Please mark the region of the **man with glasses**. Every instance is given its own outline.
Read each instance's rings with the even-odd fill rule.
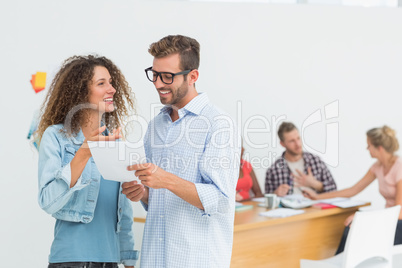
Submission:
[[[142,183],[131,182],[123,184],[123,193],[132,201],[140,201],[148,212],[144,231],[141,260],[141,267],[230,267],[233,234],[235,189],[239,171],[240,140],[232,119],[209,102],[207,95],[196,91],[195,84],[199,76],[199,43],[194,39],[179,35],[165,37],[150,45],[149,52],[154,57],[153,65],[145,70],[147,78],[153,83],[159,95],[161,103],[165,105],[157,116],[150,122],[144,140],[145,150],[149,163],[130,166],[128,170],[133,170]]]

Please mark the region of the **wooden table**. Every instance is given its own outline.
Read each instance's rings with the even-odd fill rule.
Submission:
[[[253,210],[240,211],[235,213],[234,234],[234,240],[231,264],[231,268],[242,267],[249,267],[290,268],[299,267],[299,260],[303,258],[308,259],[321,259],[333,256],[336,250],[343,232],[344,226],[343,222],[347,217],[357,211],[359,207],[355,207],[343,209],[339,208],[334,208],[321,210],[316,208],[305,208],[305,213],[285,218],[271,218],[259,216],[260,212],[266,211],[266,208],[258,207],[256,202],[244,202],[244,204],[254,204]]]

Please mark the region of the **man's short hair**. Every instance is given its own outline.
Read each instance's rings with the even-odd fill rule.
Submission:
[[[200,45],[197,40],[186,36],[178,35],[169,35],[156,42],[152,43],[149,48],[148,52],[156,58],[161,58],[170,55],[178,53],[180,58],[180,68],[183,70],[191,70],[199,68],[200,58]]]
[[[280,126],[278,130],[278,134],[280,141],[284,142],[284,134],[293,131],[295,128],[297,131],[297,128],[293,123],[289,122],[283,122]]]

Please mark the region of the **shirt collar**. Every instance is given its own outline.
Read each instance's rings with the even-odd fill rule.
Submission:
[[[179,110],[179,114],[189,112],[199,115],[203,109],[209,102],[209,101],[208,97],[206,93],[199,93],[196,97],[191,100],[186,106],[180,109]],[[160,109],[161,113],[166,113],[170,114],[170,113],[172,109],[170,105],[167,105]]]
[[[309,162],[308,161],[307,156],[305,152],[302,152],[302,157],[305,163]],[[285,155],[286,151],[285,150],[282,154],[281,160],[282,158],[283,160],[284,161],[288,161],[285,159]]]

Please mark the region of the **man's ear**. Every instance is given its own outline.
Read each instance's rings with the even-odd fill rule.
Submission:
[[[193,86],[198,79],[199,75],[198,69],[196,69],[192,70],[187,76],[188,82],[188,84],[192,86],[192,84]]]
[[[285,147],[284,143],[282,142],[284,141],[280,141],[281,146],[284,147]]]

